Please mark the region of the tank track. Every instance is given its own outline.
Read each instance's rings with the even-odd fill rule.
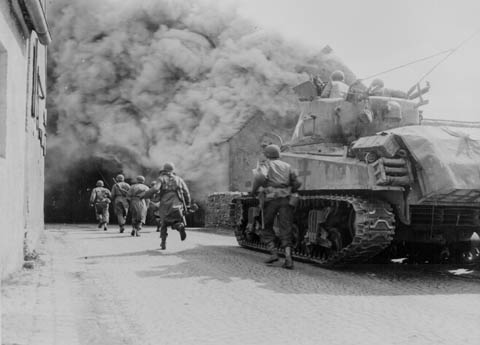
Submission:
[[[390,205],[388,203],[375,199],[369,200],[359,197],[353,196],[316,194],[314,195],[301,195],[298,208],[314,209],[315,204],[321,201],[333,204],[341,202],[349,204],[353,209],[355,213],[355,220],[353,225],[354,231],[354,236],[351,242],[340,250],[334,252],[327,256],[323,255],[310,255],[306,250],[296,247],[293,251],[293,257],[298,260],[314,263],[327,267],[351,264],[364,262],[378,254],[390,245],[393,238],[395,226],[395,217]],[[247,208],[254,205],[253,198],[240,198],[235,200],[232,208],[235,222],[235,233],[238,243],[243,247],[264,251],[266,251],[266,246],[259,241],[248,241],[245,234],[246,220],[243,218],[246,213],[244,207]]]

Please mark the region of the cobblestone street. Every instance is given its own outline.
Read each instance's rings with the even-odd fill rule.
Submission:
[[[132,238],[128,233],[120,235],[114,225],[106,232],[98,230],[94,225],[47,226],[40,250],[40,261],[34,270],[24,270],[5,282],[2,287],[2,344],[8,345],[147,344],[411,344],[480,344],[480,282],[396,266],[382,267],[362,267],[339,271],[327,270],[296,261],[294,271],[282,269],[280,264],[268,267],[261,262],[267,255],[238,247],[234,237],[223,232],[189,231],[185,242],[181,242],[177,232],[170,232],[166,251],[160,251],[158,233],[148,226],[139,238]]]

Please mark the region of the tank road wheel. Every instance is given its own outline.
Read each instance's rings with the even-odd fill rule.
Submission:
[[[334,252],[340,251],[343,247],[343,241],[341,233],[337,228],[332,228],[330,229],[329,230],[329,239],[332,243],[331,251]]]
[[[388,247],[393,238],[395,218],[390,205],[380,200],[341,195],[310,194],[306,195],[301,194],[299,206],[295,213],[296,225],[294,229],[295,248],[293,255],[295,259],[315,263],[325,267],[364,262],[378,254]],[[247,239],[248,211],[250,207],[258,207],[258,200],[251,197],[240,197],[232,205],[232,213],[235,226],[235,234],[240,245],[248,248],[265,251],[265,245],[258,240]]]
[[[307,228],[307,239],[312,247],[309,251],[297,253],[300,258],[304,257],[308,260],[327,267],[352,263],[359,263],[364,262],[384,250],[390,243],[393,237],[395,217],[389,204],[379,200],[348,196],[334,195],[310,195],[301,197],[303,209],[311,215],[324,213],[327,208],[332,208],[323,224],[324,229],[329,233],[327,239],[332,243],[330,248],[325,246],[322,241],[314,240],[316,231],[311,223]]]

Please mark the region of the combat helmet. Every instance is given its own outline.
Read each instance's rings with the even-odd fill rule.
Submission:
[[[163,171],[169,172],[173,172],[175,169],[175,167],[173,163],[169,162],[165,163],[163,167]]]
[[[98,180],[96,183],[96,186],[99,187],[103,187],[104,185],[103,181],[102,180]]]
[[[140,175],[136,177],[137,184],[138,183],[144,183],[145,181],[145,177]]]
[[[275,145],[276,144],[272,144],[265,147],[264,152],[265,157],[272,159],[280,158],[280,150],[279,146]]]
[[[344,81],[344,73],[340,70],[335,70],[331,75],[331,80],[334,81]]]
[[[124,180],[124,175],[120,174],[119,173],[116,177],[117,182],[123,182]]]

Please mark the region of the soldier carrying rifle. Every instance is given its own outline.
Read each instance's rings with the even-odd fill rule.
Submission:
[[[90,206],[95,207],[95,212],[98,223],[98,228],[102,228],[106,231],[108,226],[109,218],[109,207],[111,195],[110,191],[104,187],[104,184],[102,180],[96,182],[96,187],[92,191],[90,198]]]
[[[115,178],[117,179],[113,178],[114,184],[111,191],[111,198],[113,201],[114,211],[117,217],[119,228],[120,233],[123,233],[125,225],[128,212],[129,206],[127,199],[127,194],[130,187],[129,183],[124,182],[124,177],[121,173]]]
[[[160,218],[161,226],[160,233],[162,250],[166,249],[166,239],[168,235],[167,230],[168,226],[179,231],[181,240],[186,240],[185,225],[186,227],[185,215],[190,205],[190,194],[188,188],[183,179],[178,176],[174,173],[174,165],[171,163],[165,163],[158,179],[154,186],[150,188],[150,190],[145,193],[144,198],[151,198],[154,194],[159,193],[160,197],[160,202],[156,216]]]
[[[136,183],[131,186],[127,193],[127,199],[130,206],[130,210],[132,218],[132,227],[131,236],[139,237],[141,235],[139,233],[142,228],[142,225],[145,224],[146,219],[147,207],[147,201],[144,197],[145,192],[148,191],[148,186],[145,185],[145,178],[140,175],[136,177]]]
[[[293,269],[292,249],[293,241],[293,216],[295,201],[297,200],[296,193],[301,186],[297,172],[292,168],[290,164],[280,160],[280,148],[276,145],[269,145],[264,148],[264,154],[267,159],[262,166],[257,168],[252,188],[252,194],[259,197],[262,210],[262,226],[261,239],[266,245],[271,254],[264,263],[271,264],[279,260],[276,241],[277,236],[273,229],[275,218],[278,220],[280,245],[285,250],[285,261],[282,267],[289,269]]]

